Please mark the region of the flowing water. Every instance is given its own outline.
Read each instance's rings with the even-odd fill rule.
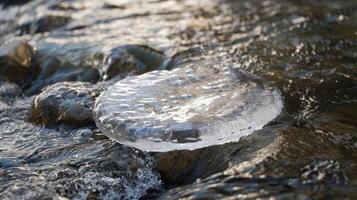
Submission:
[[[119,1],[109,0],[42,0],[22,1],[6,1],[0,11],[0,44],[4,46],[16,40],[25,40],[37,50],[42,63],[50,63],[54,60],[71,67],[60,71],[58,76],[47,78],[45,73],[28,85],[21,87],[11,83],[1,82],[0,91],[0,199],[88,199],[189,198],[282,198],[357,198],[357,21],[357,2],[353,0],[336,1],[256,0],[123,0]],[[138,92],[133,94],[130,88],[141,88],[140,77],[150,76],[155,81],[191,65],[200,66],[213,66],[223,70],[224,66],[234,66],[256,76],[259,81],[280,93],[283,107],[279,116],[261,129],[241,138],[238,142],[209,147],[184,155],[195,158],[190,167],[184,170],[186,175],[170,181],[161,170],[155,155],[121,145],[107,138],[94,126],[75,128],[63,125],[47,128],[26,122],[27,113],[36,94],[46,85],[61,81],[64,76],[73,75],[74,79],[100,84],[126,87],[130,80],[134,80],[127,90],[120,88],[122,95],[142,95]],[[124,76],[111,78],[111,65],[119,55],[128,59],[121,62],[139,67],[139,71],[128,71]],[[153,85],[158,93],[170,91],[161,85]],[[86,69],[87,75],[78,75],[72,71]],[[92,77],[91,69],[100,71],[99,78]],[[177,104],[177,109],[184,109],[185,104]],[[270,104],[266,102],[264,109],[271,109]],[[185,162],[186,157],[175,157],[176,161],[181,159]],[[252,102],[259,100],[253,97]]]

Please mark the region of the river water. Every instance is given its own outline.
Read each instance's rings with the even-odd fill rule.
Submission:
[[[0,7],[0,44],[4,45],[16,40],[25,40],[47,59],[55,58],[74,66],[95,68],[100,72],[100,78],[87,80],[95,84],[112,84],[123,77],[114,78],[111,83],[106,73],[113,50],[124,45],[144,45],[163,52],[167,58],[164,66],[169,69],[192,63],[213,64],[230,64],[257,76],[266,84],[276,88],[281,94],[284,107],[280,115],[262,129],[243,138],[238,142],[197,150],[192,153],[194,160],[179,179],[169,179],[176,174],[163,173],[156,155],[121,145],[107,138],[94,126],[76,128],[60,125],[50,128],[39,126],[26,122],[27,113],[36,94],[44,84],[48,85],[60,81],[60,77],[44,80],[38,79],[29,86],[21,88],[14,84],[1,82],[0,91],[0,199],[133,199],[226,198],[230,199],[259,198],[357,198],[357,15],[357,2],[353,0],[338,1],[328,0],[317,1],[235,0],[124,0],[120,1],[108,0],[34,0],[8,2]],[[180,166],[186,159],[178,157],[171,161]],[[145,72],[162,69],[144,69]],[[167,170],[172,173],[181,172]]]

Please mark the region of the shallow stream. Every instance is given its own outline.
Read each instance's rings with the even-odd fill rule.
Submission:
[[[212,199],[290,198],[325,199],[330,197],[357,199],[357,0],[336,1],[332,0],[313,1],[277,0],[123,0],[119,1],[109,0],[16,0],[0,4],[0,42],[1,48],[17,40],[26,41],[34,48],[38,56],[38,66],[60,66],[54,75],[51,67],[40,72],[29,82],[10,83],[1,81],[8,78],[0,76],[0,195],[0,199],[169,199]],[[162,77],[160,70],[176,70],[189,64],[222,68],[229,65],[258,77],[259,81],[279,92],[283,106],[280,114],[262,128],[242,137],[238,142],[222,144],[192,151],[187,150],[163,153],[149,153],[120,144],[108,138],[94,123],[78,127],[59,124],[49,127],[28,123],[27,116],[34,99],[46,86],[63,81],[78,81],[87,82],[105,89],[119,81],[141,76]],[[125,69],[114,66],[130,66]]]

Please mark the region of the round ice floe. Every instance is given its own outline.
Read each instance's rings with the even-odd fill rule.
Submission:
[[[147,151],[156,151],[161,152],[179,149],[195,149],[213,145],[236,141],[241,137],[261,128],[279,114],[282,109],[282,101],[279,92],[265,85],[257,78],[233,67],[216,68],[211,66],[188,66],[168,71],[154,71],[139,76],[129,77],[116,83],[101,94],[95,104],[95,119],[98,126],[105,134],[123,144],[135,147]]]

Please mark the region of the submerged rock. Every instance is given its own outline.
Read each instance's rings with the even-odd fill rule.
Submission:
[[[0,100],[6,102],[11,102],[15,100],[16,98],[21,96],[22,94],[22,90],[19,86],[15,84],[10,82],[6,82],[0,81]]]
[[[0,79],[7,81],[14,82],[17,84],[22,86],[30,82],[33,77],[36,67],[33,62],[34,58],[34,50],[27,42],[21,41],[14,41],[4,45],[0,47]]]
[[[71,19],[71,17],[66,15],[56,15],[48,14],[50,15],[46,15],[33,22],[30,22],[25,24],[21,26],[21,30],[23,34],[34,33],[40,33],[52,31],[52,30],[60,28],[67,24]]]
[[[100,94],[101,90],[98,86],[95,86],[88,83],[76,82],[63,82],[52,85],[48,87],[34,99],[28,115],[28,121],[35,124],[39,124],[48,126],[52,126],[58,124],[65,124],[77,127],[79,126],[93,124],[92,115],[92,111],[95,98]]]
[[[72,81],[77,81],[95,83],[99,80],[99,71],[93,67],[85,66],[77,66],[62,60],[60,58],[53,56],[37,55],[37,59],[39,63],[39,74],[28,89],[24,92],[28,95],[33,95],[39,93],[41,89],[49,85],[54,84],[59,82]]]
[[[0,2],[0,6],[2,3],[5,7],[7,6],[11,6],[25,4],[29,2],[30,1],[32,0],[3,0]]]
[[[195,65],[190,65],[169,71],[155,71],[134,77],[130,77],[118,82],[107,90],[97,99],[95,107],[95,119],[98,126],[105,134],[123,144],[129,145],[147,151],[163,152],[178,149],[187,149],[191,150],[213,145],[236,141],[241,137],[261,128],[276,117],[282,111],[282,101],[280,95],[276,90],[265,85],[259,79],[231,66],[212,66],[202,63],[195,63]]]
[[[107,80],[112,78],[116,76],[124,77],[129,74],[140,74],[157,69],[160,69],[166,60],[166,56],[160,51],[154,49],[147,46],[141,45],[123,45],[125,46],[120,46],[112,50],[112,52],[108,58],[107,63],[103,70],[103,79]]]

